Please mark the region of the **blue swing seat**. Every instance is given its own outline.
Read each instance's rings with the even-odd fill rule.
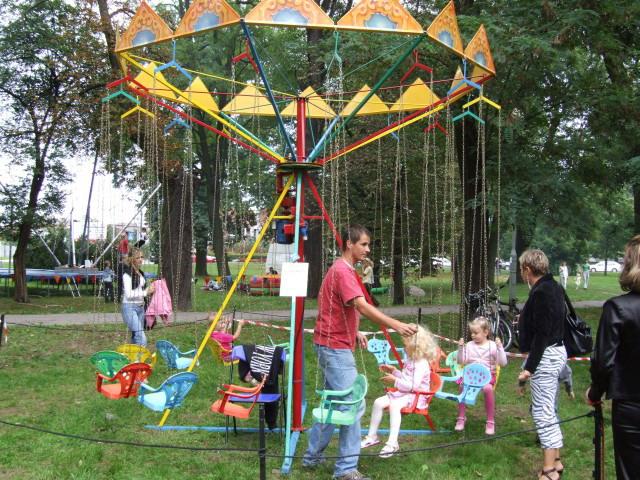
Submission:
[[[325,390],[317,391],[321,398],[318,407],[313,409],[313,417],[316,422],[325,424],[344,425],[351,425],[355,423],[357,419],[357,415],[364,400],[368,389],[368,385],[366,377],[362,374],[358,374],[353,385],[349,388],[341,391]]]
[[[367,350],[374,354],[378,365],[386,364],[389,365],[397,365],[398,361],[390,358],[391,351],[391,347],[388,341],[384,339],[373,338],[368,341]],[[395,348],[404,359],[406,359],[404,348]]]
[[[184,352],[181,352],[177,347],[167,340],[160,340],[156,342],[156,348],[170,369],[177,369],[181,370],[189,367],[195,355],[196,351],[195,349]]]
[[[161,412],[167,409],[173,409],[180,406],[183,402],[186,396],[198,379],[197,375],[191,372],[181,372],[173,375],[166,379],[158,388],[154,388],[144,383],[140,385],[138,396],[138,401],[145,406],[156,412]]]
[[[491,381],[491,373],[489,368],[482,364],[476,363],[472,363],[465,366],[463,370],[462,381],[462,389],[460,393],[456,394],[440,391],[435,394],[437,398],[452,400],[469,405],[475,405],[478,395],[485,385]]]

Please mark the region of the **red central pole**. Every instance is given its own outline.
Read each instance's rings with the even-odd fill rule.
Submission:
[[[304,372],[303,353],[304,337],[303,324],[305,301],[305,297],[296,297],[295,312],[294,356],[293,377],[293,395],[292,430],[299,431],[303,430],[302,419],[302,407],[304,395]],[[297,130],[296,159],[297,163],[304,163],[306,156],[306,99],[297,97]],[[299,201],[299,208],[296,212],[295,222],[297,222],[296,229],[300,229],[304,216],[304,183],[302,179],[303,171],[296,171],[297,197]],[[300,236],[298,244],[298,262],[304,262],[304,238]]]

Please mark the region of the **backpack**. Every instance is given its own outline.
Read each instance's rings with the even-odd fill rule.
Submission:
[[[577,315],[565,291],[564,293],[566,308],[564,327],[564,335],[563,339],[565,348],[567,352],[567,357],[583,356],[589,354],[593,349],[593,339],[590,326],[582,319]]]

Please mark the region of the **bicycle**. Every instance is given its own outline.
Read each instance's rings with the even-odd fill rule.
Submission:
[[[467,295],[466,300],[468,305],[473,308],[475,306],[473,317],[484,316],[489,320],[493,336],[500,338],[504,346],[505,350],[509,350],[512,346],[517,346],[519,330],[518,321],[520,312],[516,304],[516,299],[512,299],[511,302],[502,302],[499,297],[499,291],[506,285],[503,285],[494,291],[488,287]],[[503,305],[509,307],[508,310],[502,309]]]

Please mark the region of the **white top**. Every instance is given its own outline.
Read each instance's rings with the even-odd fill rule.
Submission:
[[[122,278],[123,286],[122,303],[124,303],[140,305],[144,304],[144,299],[147,295],[147,290],[143,287],[145,287],[145,279],[141,274],[140,276],[138,288],[134,289],[132,287],[132,279],[129,273],[123,273]]]
[[[559,273],[560,277],[564,277],[568,278],[569,273],[568,271],[568,267],[565,265],[561,265],[559,268]]]

